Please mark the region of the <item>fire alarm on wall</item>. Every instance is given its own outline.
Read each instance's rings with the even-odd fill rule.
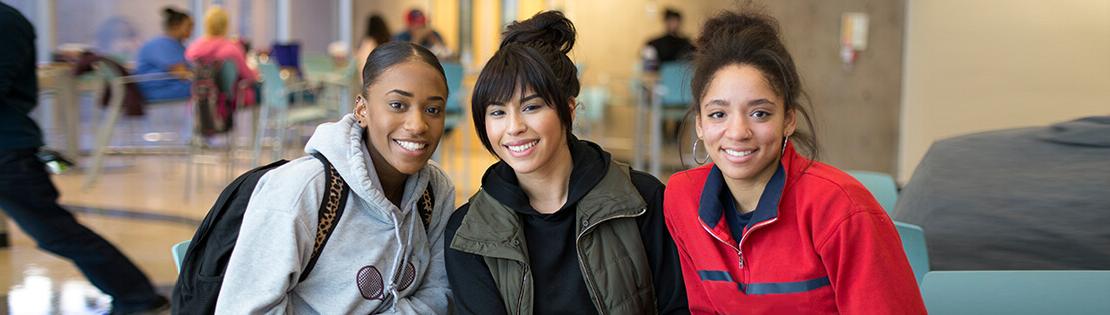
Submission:
[[[865,50],[867,46],[868,25],[869,19],[867,13],[851,12],[842,13],[841,26],[841,44],[840,57],[845,66],[851,67],[858,58],[859,53]]]

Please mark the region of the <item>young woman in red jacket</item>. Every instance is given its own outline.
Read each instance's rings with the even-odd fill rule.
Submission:
[[[810,159],[795,151],[795,145],[815,157],[817,153],[816,139],[795,129],[801,115],[811,132],[814,128],[801,99],[803,94],[797,70],[780,37],[776,20],[763,14],[724,12],[706,22],[698,39],[691,87],[696,101],[692,106],[698,140],[694,141],[695,160],[711,159],[714,163],[677,173],[670,178],[664,195],[665,220],[678,248],[691,312],[698,313],[755,314],[913,314],[926,313],[921,296],[892,221],[868,191],[851,176],[831,166]],[[706,151],[698,150],[700,142]]]

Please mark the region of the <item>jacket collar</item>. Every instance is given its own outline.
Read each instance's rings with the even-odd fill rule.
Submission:
[[[725,204],[735,202],[725,183],[721,170],[716,165],[712,165],[701,193],[698,211],[699,218],[704,225],[708,229],[720,239],[731,239],[734,243],[740,241],[731,235],[734,234],[739,235],[744,231],[730,231],[728,220],[737,220],[739,215],[736,211],[725,211],[735,207]],[[792,145],[788,145],[778,166],[761,195],[755,211],[747,227],[777,218],[781,199],[786,187],[788,177],[801,171],[794,168],[800,164],[798,158],[805,159],[795,152]]]
[[[484,256],[523,261],[527,261],[525,245],[518,212],[491,195],[483,188],[470,199],[468,212],[462,221],[450,246],[458,250]],[[628,166],[612,160],[608,170],[595,187],[585,194],[577,204],[576,219],[578,220],[576,230],[580,236],[587,227],[614,217],[635,216],[643,213],[646,203],[632,184]]]
[[[521,214],[547,217],[573,215],[573,211],[566,211],[574,207],[603,180],[610,167],[611,156],[595,143],[578,139],[572,135],[568,140],[573,166],[570,176],[567,199],[562,208],[552,214],[542,214],[533,209],[512,168],[505,161],[500,161],[488,168],[482,179],[483,190],[499,202]]]

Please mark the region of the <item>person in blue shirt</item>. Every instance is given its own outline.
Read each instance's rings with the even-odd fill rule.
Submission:
[[[188,98],[191,92],[190,72],[185,57],[185,47],[182,43],[191,36],[193,25],[192,17],[181,11],[168,7],[163,10],[163,26],[164,34],[155,37],[144,44],[138,52],[136,74],[168,73],[173,75],[176,79],[154,80],[138,82],[139,88],[146,100],[153,101],[181,99]]]

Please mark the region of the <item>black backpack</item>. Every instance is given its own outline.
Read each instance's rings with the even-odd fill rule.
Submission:
[[[258,180],[266,173],[288,162],[284,159],[254,169],[241,175],[225,188],[198,228],[190,243],[182,261],[178,278],[172,294],[172,314],[213,314],[228,261],[235,246],[244,214]],[[327,195],[321,202],[319,210],[319,222],[316,240],[310,260],[301,275],[299,281],[304,281],[313,268],[322,250],[343,212],[350,188],[324,156],[318,153],[312,155],[325,166],[325,191]]]

